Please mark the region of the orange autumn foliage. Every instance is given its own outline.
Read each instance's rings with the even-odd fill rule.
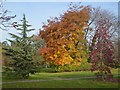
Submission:
[[[88,6],[79,7],[79,9],[73,6],[74,7],[70,7],[70,9],[64,13],[64,14],[60,16],[60,18],[55,17],[53,20],[48,20],[48,24],[47,25],[43,25],[43,30],[40,30],[40,32],[39,36],[46,41],[46,46],[40,49],[40,53],[45,59],[47,61],[51,64],[56,65],[62,65],[62,66],[67,64],[80,65],[82,60],[87,57],[86,54],[85,49],[86,41],[84,37],[85,37],[84,30],[85,27],[87,27],[89,18],[90,18],[90,12],[91,8]]]

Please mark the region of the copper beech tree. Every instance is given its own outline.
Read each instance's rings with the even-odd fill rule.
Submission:
[[[47,25],[43,25],[43,30],[40,30],[40,32],[39,36],[43,39],[44,39],[46,43],[44,47],[39,50],[41,55],[45,58],[45,60],[51,64],[52,65],[62,66],[67,65],[80,65],[82,61],[83,60],[87,59],[86,45],[87,41],[86,42],[84,30],[87,27],[90,16],[91,7],[87,6],[80,6],[78,7],[74,6],[70,6],[68,10],[62,15],[58,18],[56,17],[53,19],[49,19]]]
[[[98,74],[99,74],[101,79],[105,79],[107,77],[105,76],[111,75],[110,66],[111,66],[115,63],[113,63],[114,57],[114,48],[112,44],[112,42],[110,38],[110,35],[108,31],[109,27],[108,22],[109,24],[109,20],[107,19],[101,19],[103,18],[99,19],[99,21],[97,21],[97,26],[95,34],[92,41],[92,46],[90,52],[91,50],[90,55],[90,57],[92,61],[91,60],[92,66],[92,71],[98,70],[99,71]]]

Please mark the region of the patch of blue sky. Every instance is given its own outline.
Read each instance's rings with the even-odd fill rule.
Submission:
[[[35,28],[35,31],[31,32],[30,35],[33,34],[38,34],[39,32],[39,30],[42,26],[42,22],[47,22],[47,18],[48,19],[51,17],[55,17],[55,16],[59,17],[60,13],[61,14],[68,9],[68,6],[70,2],[15,2],[13,1],[21,1],[19,0],[12,0],[13,2],[9,2],[7,1],[11,1],[9,0],[6,1],[8,2],[4,3],[4,8],[12,12],[9,13],[12,15],[16,15],[17,17],[12,20],[14,21],[18,21],[22,19],[23,15],[24,12],[26,15],[26,17],[29,23],[30,24],[34,27],[31,28]],[[99,6],[104,9],[106,9],[115,14],[116,16],[118,13],[118,3],[116,2],[83,2],[80,4],[85,5],[91,5],[93,7],[99,7]],[[9,32],[17,34],[15,33],[17,33],[15,29],[11,28],[10,29],[9,31],[2,31],[0,30],[1,35],[2,33],[2,38],[0,38],[0,41],[4,41],[9,38],[10,38]]]

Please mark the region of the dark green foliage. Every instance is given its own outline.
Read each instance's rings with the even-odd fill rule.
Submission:
[[[30,73],[32,74],[36,72],[36,68],[35,61],[33,59],[33,55],[35,54],[35,50],[33,46],[34,46],[33,36],[27,36],[27,32],[29,32],[35,29],[28,29],[29,26],[32,26],[30,25],[28,25],[26,19],[24,14],[23,19],[22,21],[21,19],[22,24],[18,24],[18,27],[16,29],[20,31],[19,36],[11,33],[10,34],[14,40],[7,40],[11,42],[11,46],[6,47],[4,48],[3,46],[3,48],[6,52],[4,53],[12,58],[12,62],[10,64],[9,62],[9,67],[13,68],[12,69],[12,72],[21,78],[28,78]]]

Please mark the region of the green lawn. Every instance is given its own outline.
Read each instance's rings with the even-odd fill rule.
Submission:
[[[41,79],[45,79],[48,78],[46,79],[57,78],[79,78],[83,77],[94,76],[94,73],[90,72],[91,71],[84,72],[86,71],[83,71],[79,72],[69,72],[55,73],[48,73],[50,74],[46,73],[37,73],[33,75],[30,75],[32,76],[28,79],[39,79],[37,78]]]
[[[26,82],[28,83],[24,82],[15,83],[7,84],[3,84],[3,88],[117,88],[118,86],[119,85],[115,83],[105,82],[101,82],[90,80],[75,80],[67,81],[63,80],[59,81],[53,81],[55,80],[51,81],[39,82]]]
[[[118,87],[118,83],[108,82],[96,81],[96,80],[92,78],[90,79],[84,77],[94,77],[94,72],[87,71],[83,71],[81,72],[70,72],[54,73],[47,73],[43,72],[34,74],[35,75],[30,75],[29,79],[25,80],[22,80],[23,81],[28,81],[26,82],[15,82],[13,81],[21,81],[21,80],[11,79],[7,78],[3,76],[3,82],[7,82],[5,83],[3,83],[3,88],[116,88]],[[118,70],[117,69],[113,69],[112,72],[114,75],[114,77],[118,77],[116,75],[118,74]],[[35,80],[46,80],[44,81],[33,81]],[[71,79],[72,77],[72,80],[65,80],[67,79]],[[8,82],[12,82],[14,83],[10,83]]]

